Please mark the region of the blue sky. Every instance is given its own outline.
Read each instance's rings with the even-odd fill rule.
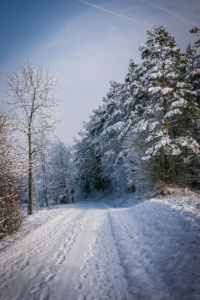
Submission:
[[[146,42],[146,30],[150,29],[155,25],[163,25],[176,40],[179,47],[184,50],[188,42],[194,42],[197,38],[188,32],[194,26],[200,27],[199,17],[200,13],[200,0],[89,0],[84,1],[72,0],[37,0],[33,1],[21,0],[0,0],[0,72],[12,73],[20,68],[24,63],[28,59],[35,68],[42,64],[51,67],[53,72],[58,73],[58,89],[61,98],[60,117],[62,124],[57,128],[57,133],[60,138],[69,143],[73,143],[73,136],[77,136],[77,132],[81,130],[83,121],[87,121],[93,110],[100,105],[109,88],[109,80],[123,82],[128,69],[128,64],[131,57],[136,61],[140,60],[139,46]],[[6,99],[3,82],[0,78],[0,102]]]

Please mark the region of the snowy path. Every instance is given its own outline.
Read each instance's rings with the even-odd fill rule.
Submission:
[[[50,211],[52,218],[46,223],[35,229],[21,240],[2,251],[3,263],[1,261],[0,276],[0,299],[4,300],[19,299],[67,299],[71,300],[82,299],[132,299],[132,297],[128,292],[128,288],[123,268],[120,263],[110,227],[105,226],[104,222],[108,222],[106,205],[99,203],[85,203],[68,206],[67,208]],[[100,230],[104,224],[104,231]],[[91,257],[95,257],[94,261]]]
[[[26,228],[32,227],[31,231],[24,229],[14,237],[10,237],[0,244],[1,257],[0,266],[0,300],[27,300],[31,299],[40,300],[95,300],[108,299],[115,300],[154,299],[166,300],[170,299],[193,300],[200,299],[200,237],[199,233],[200,221],[198,216],[161,202],[151,200],[129,208],[112,208],[101,202],[85,202],[40,212],[33,216],[28,217]]]

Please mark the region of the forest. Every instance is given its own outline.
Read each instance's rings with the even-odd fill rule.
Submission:
[[[50,207],[54,205],[71,203],[78,199],[89,199],[99,194],[113,195],[117,196],[128,194],[138,197],[142,195],[164,193],[166,186],[181,187],[187,187],[194,190],[199,190],[200,186],[200,54],[200,29],[194,27],[190,32],[197,35],[197,40],[193,45],[189,43],[184,53],[179,49],[174,38],[161,26],[156,26],[151,30],[147,30],[147,42],[138,48],[141,53],[141,62],[138,63],[131,59],[128,66],[128,71],[123,84],[110,80],[110,88],[99,107],[93,111],[89,121],[83,123],[83,128],[79,133],[79,138],[74,140],[74,146],[68,145],[53,135],[57,123],[56,108],[59,104],[56,76],[47,68],[41,67],[36,71],[27,60],[20,70],[12,75],[5,73],[3,77],[9,100],[7,104],[8,109],[1,109],[0,120],[0,238],[18,230],[23,222],[24,214],[23,210],[27,207],[28,214],[33,214],[37,207]]]
[[[199,53],[200,39],[193,45],[189,44],[183,54],[177,46],[175,40],[161,25],[147,32],[147,42],[139,48],[141,55],[142,63],[136,63],[131,58],[124,83],[110,82],[110,90],[103,99],[103,103],[98,109],[94,110],[89,122],[84,124],[84,130],[79,133],[80,139],[75,142],[75,162],[78,173],[77,183],[80,187],[80,195],[84,192],[86,196],[90,193],[100,190],[119,193],[143,193],[147,191],[162,190],[165,185],[186,186],[199,189],[200,180],[199,173],[199,137],[200,73],[200,57]],[[200,29],[194,28],[190,31],[200,36]]]

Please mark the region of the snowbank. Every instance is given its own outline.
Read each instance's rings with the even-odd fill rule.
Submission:
[[[118,245],[122,262],[127,272],[127,276],[132,283],[131,288],[131,292],[135,299],[161,299],[192,300],[200,299],[200,195],[192,193],[187,190],[170,190],[168,196],[157,198],[153,198],[140,204],[131,207],[127,209],[120,209],[113,211],[110,217],[113,228],[116,241]]]

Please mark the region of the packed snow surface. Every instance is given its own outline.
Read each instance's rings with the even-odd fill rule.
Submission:
[[[102,202],[81,202],[48,210],[39,211],[32,216],[28,216],[21,231],[14,235],[0,242],[1,259],[0,264],[0,300],[25,300],[29,299],[42,300],[90,300],[111,299],[115,300],[154,299],[200,300],[200,200],[191,194],[186,196],[155,198],[130,207],[115,207]]]

